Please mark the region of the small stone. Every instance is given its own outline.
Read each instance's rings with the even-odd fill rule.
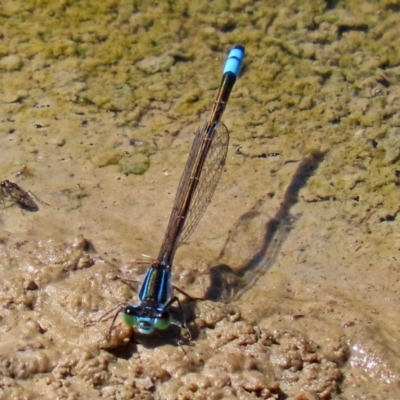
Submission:
[[[15,55],[7,55],[9,56],[2,57],[0,60],[0,70],[9,71],[20,70],[23,65],[23,63],[19,56]]]
[[[168,71],[174,63],[174,57],[167,55],[162,55],[158,57],[154,56],[150,56],[136,63],[138,69],[148,74],[154,74],[158,72],[163,72]]]
[[[99,149],[95,152],[94,152],[91,158],[92,163],[96,166],[101,168],[110,165],[114,165],[118,164],[119,160],[120,160],[121,156],[120,152],[112,149],[103,149],[101,150]]]
[[[26,285],[26,290],[33,291],[38,289],[38,285],[32,280],[30,280]]]

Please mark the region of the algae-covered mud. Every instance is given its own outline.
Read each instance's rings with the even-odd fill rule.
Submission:
[[[5,1],[0,6],[0,182],[6,182],[0,194],[0,398],[9,399],[309,399],[400,399],[399,329],[400,167],[400,2],[396,1],[174,1]],[[197,127],[202,126],[213,104],[227,50],[237,43],[246,47],[245,66],[233,90],[223,120],[231,132],[228,156],[219,186],[196,232],[176,253],[172,274],[173,284],[201,301],[180,297],[193,340],[180,342],[177,327],[145,337],[121,323],[120,316],[108,339],[111,320],[100,317],[122,302],[137,303],[137,286],[152,259],[158,255],[177,186]],[[38,208],[34,213],[20,203],[26,194]]]

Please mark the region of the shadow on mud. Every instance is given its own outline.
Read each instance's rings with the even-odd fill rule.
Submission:
[[[286,190],[283,200],[275,216],[265,222],[265,214],[261,210],[266,198],[259,200],[252,209],[241,216],[236,222],[232,228],[219,257],[220,260],[227,258],[228,253],[232,254],[228,258],[234,260],[240,249],[246,247],[249,255],[246,261],[237,267],[233,265],[234,261],[228,266],[225,262],[210,268],[211,283],[204,298],[208,300],[228,302],[236,299],[248,289],[267,271],[272,267],[284,242],[288,236],[295,221],[290,212],[291,208],[297,203],[300,189],[304,187],[319,165],[324,160],[325,152],[315,151],[300,162],[292,179]],[[254,229],[258,230],[256,240],[254,233]]]

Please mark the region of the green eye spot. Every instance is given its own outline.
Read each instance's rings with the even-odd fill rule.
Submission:
[[[125,324],[129,326],[136,326],[137,324],[137,320],[135,316],[131,315],[129,315],[125,312],[123,312],[122,317]]]
[[[171,318],[169,314],[165,316],[164,316],[161,318],[156,318],[154,321],[154,327],[159,330],[164,330],[168,328],[170,326],[171,322]]]

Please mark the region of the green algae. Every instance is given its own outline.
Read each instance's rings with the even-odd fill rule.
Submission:
[[[121,169],[121,172],[126,175],[143,175],[148,169],[150,165],[150,161],[148,157],[142,154],[137,154],[132,156],[126,156],[121,158],[118,163]]]
[[[147,3],[110,0],[100,3],[74,1],[57,4],[53,2],[25,2],[23,7],[15,7],[12,2],[5,2],[2,11],[2,27],[7,32],[0,46],[0,57],[4,59],[17,48],[20,61],[4,72],[13,74],[3,88],[5,98],[11,102],[33,93],[30,81],[22,76],[27,73],[34,75],[38,86],[54,95],[63,104],[73,103],[96,110],[117,110],[119,127],[146,120],[152,134],[156,135],[178,118],[182,120],[176,132],[187,118],[200,115],[210,109],[220,72],[219,65],[223,58],[223,52],[235,41],[244,43],[248,52],[243,80],[232,93],[229,110],[242,116],[243,121],[236,121],[236,125],[252,128],[235,133],[240,137],[251,137],[251,132],[263,128],[264,134],[277,139],[294,130],[312,132],[319,130],[330,132],[330,127],[338,124],[334,132],[324,136],[325,145],[336,146],[348,140],[353,160],[364,155],[351,140],[353,132],[360,128],[379,130],[395,124],[396,108],[375,97],[364,110],[360,101],[351,96],[366,97],[376,90],[385,97],[377,82],[394,82],[398,77],[396,69],[400,63],[400,52],[397,43],[397,16],[390,12],[392,5],[388,3],[379,15],[373,3],[365,4],[363,14],[357,13],[357,1],[328,11],[323,1],[300,4],[288,4],[279,9],[273,6],[260,6],[252,2],[228,2],[224,0],[212,4],[176,2]],[[91,159],[98,166],[122,163],[124,171],[136,171],[124,157],[122,150],[103,150]],[[35,57],[48,67],[42,71],[30,64]],[[151,114],[159,110],[165,115],[150,123]],[[382,64],[387,70],[384,75],[375,73]],[[147,163],[138,169],[145,171]],[[377,161],[383,162],[376,152]]]

